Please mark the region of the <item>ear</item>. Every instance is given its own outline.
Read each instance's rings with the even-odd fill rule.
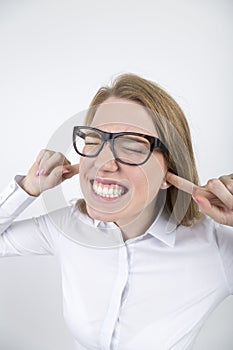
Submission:
[[[166,189],[170,187],[172,185],[169,183],[164,179],[160,187],[162,189]]]

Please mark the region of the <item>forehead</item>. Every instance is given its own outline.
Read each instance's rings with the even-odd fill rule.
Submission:
[[[96,112],[93,120],[90,126],[96,127],[100,127],[106,131],[128,131],[145,132],[149,134],[157,134],[155,126],[150,115],[143,106],[135,102],[127,100],[114,98],[109,98],[103,103],[99,105]]]

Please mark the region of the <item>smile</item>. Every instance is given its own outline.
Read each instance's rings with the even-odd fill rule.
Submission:
[[[125,187],[115,183],[103,183],[96,180],[94,180],[92,184],[93,191],[98,195],[105,198],[116,198],[120,197],[124,194],[125,194],[127,190]]]

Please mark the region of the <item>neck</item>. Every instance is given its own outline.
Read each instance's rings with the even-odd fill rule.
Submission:
[[[160,207],[158,209],[156,206],[156,200],[154,200],[145,208],[133,218],[128,222],[124,222],[120,221],[115,223],[120,227],[124,241],[141,235],[144,234],[154,221],[156,217],[158,214]]]

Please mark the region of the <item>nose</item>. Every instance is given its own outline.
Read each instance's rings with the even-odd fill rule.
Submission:
[[[116,160],[115,159],[110,146],[109,143],[105,143],[103,148],[99,154],[95,159],[95,167],[99,170],[111,172],[114,172],[118,170],[118,164]]]

